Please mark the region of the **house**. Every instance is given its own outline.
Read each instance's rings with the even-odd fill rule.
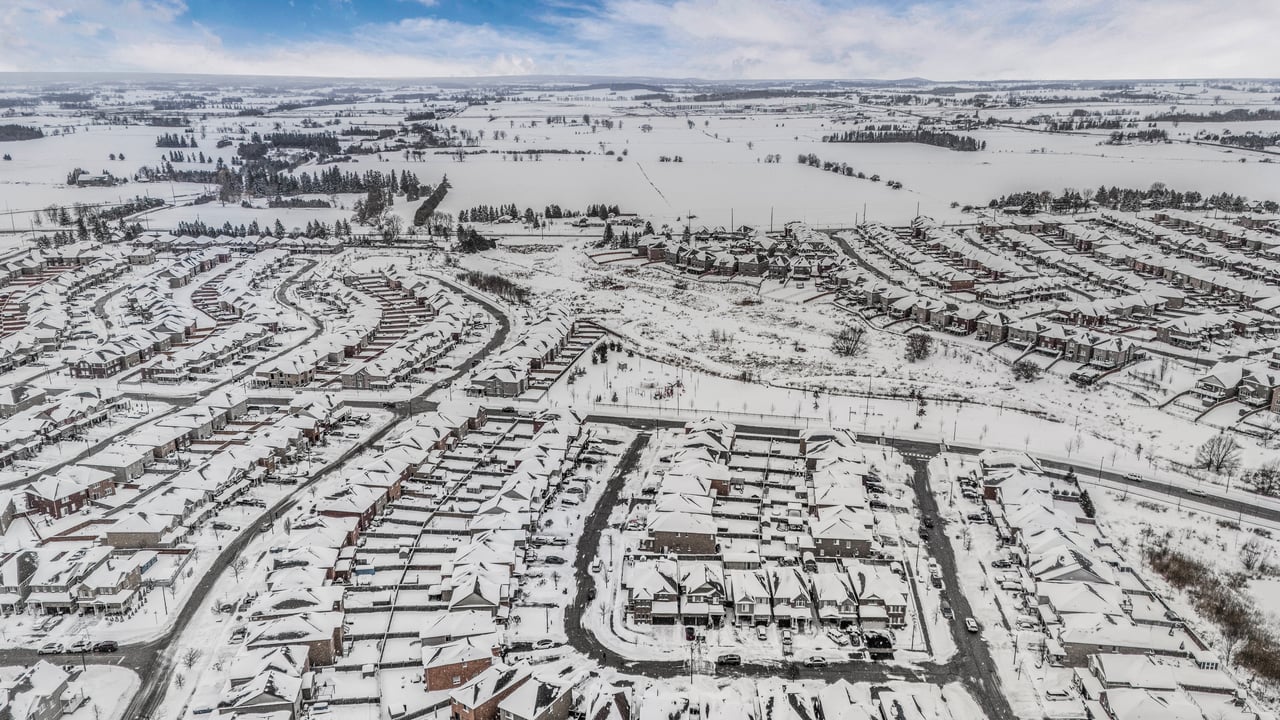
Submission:
[[[229,716],[254,715],[282,712],[288,713],[288,717],[296,717],[301,706],[303,682],[301,677],[274,670],[265,670],[246,681],[226,688],[219,699],[218,706],[220,713]]]
[[[490,643],[469,638],[439,645],[423,645],[421,649],[424,669],[424,682],[428,691],[444,690],[460,686],[491,667],[494,661],[494,646]]]
[[[769,575],[772,586],[772,610],[775,621],[781,627],[787,627],[803,631],[812,620],[813,612],[808,588],[799,570],[793,567],[771,569]]]
[[[115,488],[110,472],[73,465],[62,468],[53,475],[45,476],[28,486],[25,492],[27,507],[31,510],[56,518],[76,512],[94,500],[114,494]]]
[[[451,716],[456,720],[496,720],[499,716],[499,704],[532,679],[528,667],[523,665],[511,666],[500,663],[496,663],[450,694]]]
[[[1274,369],[1260,363],[1254,363],[1246,367],[1238,391],[1238,398],[1241,402],[1252,406],[1266,408],[1274,412],[1280,412],[1280,370]]]
[[[47,394],[44,390],[30,385],[14,385],[7,387],[0,388],[0,417],[8,417],[27,409],[46,402]]]
[[[725,600],[726,596],[723,569],[719,562],[697,561],[681,561],[679,565],[680,615],[684,624],[717,627],[721,624],[725,611]]]
[[[572,686],[568,684],[554,685],[535,679],[524,683],[498,703],[499,720],[566,720],[571,706],[571,694]]]
[[[809,520],[810,535],[813,539],[816,557],[835,557],[840,558],[867,557],[872,554],[874,536],[872,530],[874,523],[873,516],[868,512],[839,507],[826,509],[820,509],[815,517]]]
[[[628,592],[627,611],[636,624],[673,623],[679,615],[680,592],[676,576],[678,570],[675,561],[661,559],[653,561],[636,563],[628,567],[624,576],[624,586]]]
[[[1056,643],[1059,654],[1056,660],[1072,667],[1086,667],[1090,656],[1102,653],[1183,657],[1187,657],[1200,648],[1184,629],[1134,623],[1127,617],[1089,613],[1063,616]]]
[[[823,624],[843,628],[854,627],[858,621],[858,599],[847,572],[817,572],[811,575],[811,590],[819,621]]]
[[[13,667],[0,672],[0,716],[8,720],[56,720],[68,712],[75,710],[85,699],[78,690],[72,690],[69,684],[69,676],[66,671],[44,660],[27,667]]]
[[[16,506],[13,492],[0,490],[0,536],[6,534],[16,514]]]
[[[650,517],[648,525],[649,538],[648,539],[649,549],[657,553],[664,553],[672,552],[683,555],[714,555],[717,547],[715,521],[708,515],[679,511],[655,512]]]
[[[851,564],[848,571],[858,602],[859,623],[863,629],[905,628],[908,589],[904,580],[881,565]]]
[[[771,579],[765,570],[736,569],[728,572],[731,604],[734,612],[735,623],[739,625],[758,625],[771,623],[773,616],[773,601],[771,587]]]
[[[331,666],[341,653],[344,634],[343,625],[343,614],[339,612],[319,612],[315,613],[303,613],[259,621],[251,621],[247,627],[246,647],[253,649],[278,647],[289,645],[306,645],[309,661],[312,666]]]
[[[1192,392],[1207,406],[1235,397],[1239,391],[1245,372],[1245,364],[1239,361],[1218,362],[1211,368],[1208,373],[1198,378]]]

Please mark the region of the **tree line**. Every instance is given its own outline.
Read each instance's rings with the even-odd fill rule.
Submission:
[[[40,128],[15,124],[0,125],[0,142],[19,141],[42,138],[44,134]]]
[[[1265,108],[1254,109],[1240,108],[1236,108],[1226,111],[1194,112],[1186,111],[1172,112],[1150,115],[1145,118],[1146,121],[1184,122],[1232,122],[1280,120],[1280,110]]]
[[[1166,130],[1160,129],[1148,129],[1128,132],[1114,131],[1110,134],[1107,144],[1116,145],[1122,144],[1128,142],[1147,142],[1151,143],[1164,142],[1168,142],[1168,135]]]
[[[413,225],[418,226],[428,225],[437,208],[446,196],[450,185],[446,174],[437,186],[429,192],[422,204],[415,210]]]
[[[824,136],[821,141],[836,143],[891,143],[912,142],[935,146],[957,151],[975,151],[984,150],[986,146],[985,141],[979,141],[970,136],[964,136],[949,132],[920,129],[902,129],[885,125],[861,130],[851,130]]]
[[[156,147],[165,148],[198,148],[198,143],[194,136],[189,139],[185,133],[165,133],[157,137],[155,144]]]
[[[530,293],[529,289],[501,276],[477,271],[465,271],[457,274],[456,278],[483,291],[489,292],[509,302],[519,305],[527,304]]]
[[[1244,212],[1254,205],[1246,197],[1224,192],[1205,196],[1196,191],[1177,191],[1157,182],[1147,189],[1122,188],[1102,185],[1096,190],[1086,189],[1082,191],[1068,188],[1056,195],[1049,191],[1029,191],[1000,196],[989,201],[988,208],[1019,207],[1025,215],[1043,211],[1065,212],[1085,210],[1092,203],[1115,210],[1129,211],[1170,208],[1188,209],[1209,208],[1233,212]],[[1268,199],[1258,204],[1268,212],[1280,211],[1280,203]]]

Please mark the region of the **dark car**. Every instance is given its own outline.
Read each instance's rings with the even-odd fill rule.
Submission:
[[[923,521],[924,527],[931,529],[934,528],[934,523],[933,519],[929,518],[925,518]]]
[[[98,653],[113,653],[119,651],[119,644],[115,641],[108,640],[98,642],[93,645],[93,652]]]
[[[687,641],[693,641],[695,638],[695,628],[691,626],[686,626],[684,632],[686,642]]]
[[[726,654],[718,656],[715,661],[717,665],[726,666],[737,666],[741,665],[742,661],[740,656],[735,654]]]
[[[554,555],[549,555],[544,558],[544,562],[551,565],[562,565],[566,563],[566,560],[562,557]]]

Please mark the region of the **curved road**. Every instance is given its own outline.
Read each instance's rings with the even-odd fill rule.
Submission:
[[[169,629],[159,637],[144,643],[122,645],[119,653],[41,656],[33,649],[0,649],[0,665],[30,665],[43,658],[62,664],[108,664],[132,669],[142,680],[142,686],[132,699],[122,717],[130,720],[151,717],[159,707],[169,686],[186,627],[214,589],[220,576],[256,536],[262,520],[244,527],[220,552],[208,571],[199,580]],[[299,502],[304,491],[390,432],[398,424],[392,420],[362,443],[351,447],[288,495],[264,511],[262,518],[279,518]],[[469,371],[471,363],[485,356],[505,342],[510,330],[510,321],[501,308],[451,281],[441,280],[443,284],[465,294],[492,314],[499,326],[494,337],[442,382],[451,382]],[[308,259],[308,265],[292,275],[275,293],[282,304],[303,313],[285,294],[288,285],[317,263]],[[192,394],[176,405],[190,405],[199,398],[241,378],[253,370],[251,366],[225,382]],[[417,407],[411,402],[404,415],[433,410],[438,405],[419,396]],[[317,325],[303,341],[281,351],[286,352],[315,338],[321,330]]]
[[[1014,716],[997,683],[994,661],[980,635],[963,631],[957,621],[950,624],[958,650],[954,659],[946,664],[923,663],[911,668],[868,660],[834,663],[822,668],[810,668],[797,664],[746,664],[732,668],[717,668],[717,674],[740,677],[776,677],[785,674],[793,678],[863,682],[912,681],[940,684],[961,681],[983,708],[987,717],[997,720],[1012,720]],[[565,632],[571,647],[605,666],[627,673],[666,678],[686,675],[689,671],[687,663],[680,661],[628,660],[605,648],[592,632],[582,627],[582,615],[589,602],[590,583],[578,584],[577,592],[565,615]],[[573,564],[578,578],[591,578],[589,565],[593,561],[610,513],[616,505],[626,476],[635,466],[643,449],[650,440],[650,432],[642,431],[624,453],[601,498],[588,517],[578,546],[582,548]],[[935,528],[928,531],[930,548],[949,579],[956,576],[955,558],[934,498],[928,487],[927,458],[907,456],[914,471],[912,483],[919,499],[922,515],[936,519]],[[971,617],[972,613],[966,598],[961,593],[951,592],[948,598],[959,617]],[[917,453],[928,445],[903,448]],[[655,421],[642,422],[644,428],[653,428]]]

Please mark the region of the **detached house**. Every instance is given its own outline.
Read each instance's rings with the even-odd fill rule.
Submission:
[[[115,490],[112,473],[73,465],[65,467],[53,475],[44,477],[31,484],[26,490],[27,508],[55,518],[76,512],[94,500],[114,494]]]

